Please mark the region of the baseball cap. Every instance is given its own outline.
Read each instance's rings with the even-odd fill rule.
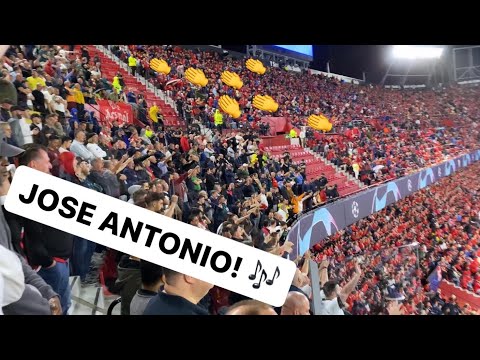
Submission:
[[[87,141],[91,138],[95,136],[97,136],[97,134],[93,132],[91,133],[89,133],[86,138],[87,138]]]
[[[25,151],[22,149],[9,144],[2,140],[0,140],[0,156],[9,157],[10,157],[16,156],[20,154]]]
[[[2,102],[3,103],[13,105],[15,105],[15,102],[9,98],[5,98]]]
[[[16,110],[25,111],[26,109],[26,108],[22,106],[14,105],[10,108],[10,111],[18,111]]]
[[[58,140],[61,138],[55,134],[52,134],[48,139],[49,142],[54,140]]]
[[[133,185],[129,187],[128,190],[127,190],[130,195],[134,195],[132,194],[134,193],[142,188],[142,186],[140,185]]]

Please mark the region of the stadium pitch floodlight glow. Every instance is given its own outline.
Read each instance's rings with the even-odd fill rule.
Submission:
[[[410,59],[439,59],[443,52],[443,48],[439,47],[423,46],[401,45],[395,45],[393,49],[393,56],[397,58]]]

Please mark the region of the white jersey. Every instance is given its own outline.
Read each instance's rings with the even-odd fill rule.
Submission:
[[[319,315],[344,315],[344,313],[340,306],[338,302],[338,297],[334,298],[335,299],[329,300],[325,299],[325,297],[323,291],[321,291],[321,299],[322,297],[321,305],[319,311]]]

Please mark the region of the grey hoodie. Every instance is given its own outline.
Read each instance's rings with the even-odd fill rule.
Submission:
[[[50,307],[48,300],[55,296],[59,296],[53,290],[30,266],[23,257],[17,254],[21,260],[23,272],[24,272],[26,286],[22,296],[18,301],[2,308],[4,315],[50,315],[51,313]],[[13,245],[11,239],[11,233],[3,212],[3,202],[1,197],[0,199],[0,244],[12,251],[14,251]]]

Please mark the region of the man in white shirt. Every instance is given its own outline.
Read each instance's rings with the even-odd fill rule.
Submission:
[[[98,144],[98,135],[95,133],[89,133],[87,137],[87,141],[88,143],[86,147],[91,152],[95,158],[103,158],[107,156],[106,152],[99,147]]]
[[[264,208],[268,208],[268,200],[265,193],[265,189],[263,188],[261,189],[260,198],[260,204],[263,205]]]
[[[329,145],[327,142],[324,146],[324,153],[323,155],[325,158],[327,154],[329,149]]]
[[[230,161],[234,161],[235,155],[235,153],[232,147],[232,145],[228,145],[230,146],[227,149],[227,155]]]
[[[50,113],[54,113],[54,107],[52,102],[53,100],[53,94],[52,96],[53,88],[51,87],[47,87],[43,86],[41,89],[41,91],[44,96],[44,101],[45,107],[49,112]]]
[[[342,288],[338,285],[336,281],[328,281],[328,267],[329,263],[328,260],[323,260],[319,266],[320,285],[322,286],[321,297],[322,301],[320,306],[319,315],[344,315],[343,307],[348,297],[358,284],[361,276],[361,269],[358,263],[355,264],[355,272],[351,280]]]
[[[65,110],[67,106],[67,102],[60,97],[61,96],[55,95],[53,97],[53,107],[56,113],[64,117],[65,115]]]
[[[19,113],[21,117],[19,120],[19,124],[23,138],[23,142],[18,144],[21,146],[25,145],[23,144],[28,144],[33,143],[32,131],[28,122],[30,120],[25,116],[28,116],[26,112],[26,108],[20,107],[21,111]]]
[[[70,54],[74,53],[74,51],[68,51],[62,48],[58,51],[58,56],[62,57],[63,59],[67,59],[67,55]]]
[[[70,151],[81,157],[85,160],[89,161],[95,158],[94,154],[90,152],[84,144],[86,139],[86,134],[82,131],[78,131],[70,147]]]
[[[305,131],[305,127],[302,127],[302,131],[301,129],[299,136],[300,140],[300,145],[303,147],[305,147],[306,143],[305,142],[306,133]]]
[[[90,67],[91,76],[94,78],[100,77],[101,76],[101,72],[100,71],[97,67],[97,66],[93,65],[95,66]]]
[[[213,146],[211,142],[209,142],[204,150],[204,153],[205,151],[207,157],[209,157],[213,155],[214,153],[215,155],[215,149],[214,151]]]

